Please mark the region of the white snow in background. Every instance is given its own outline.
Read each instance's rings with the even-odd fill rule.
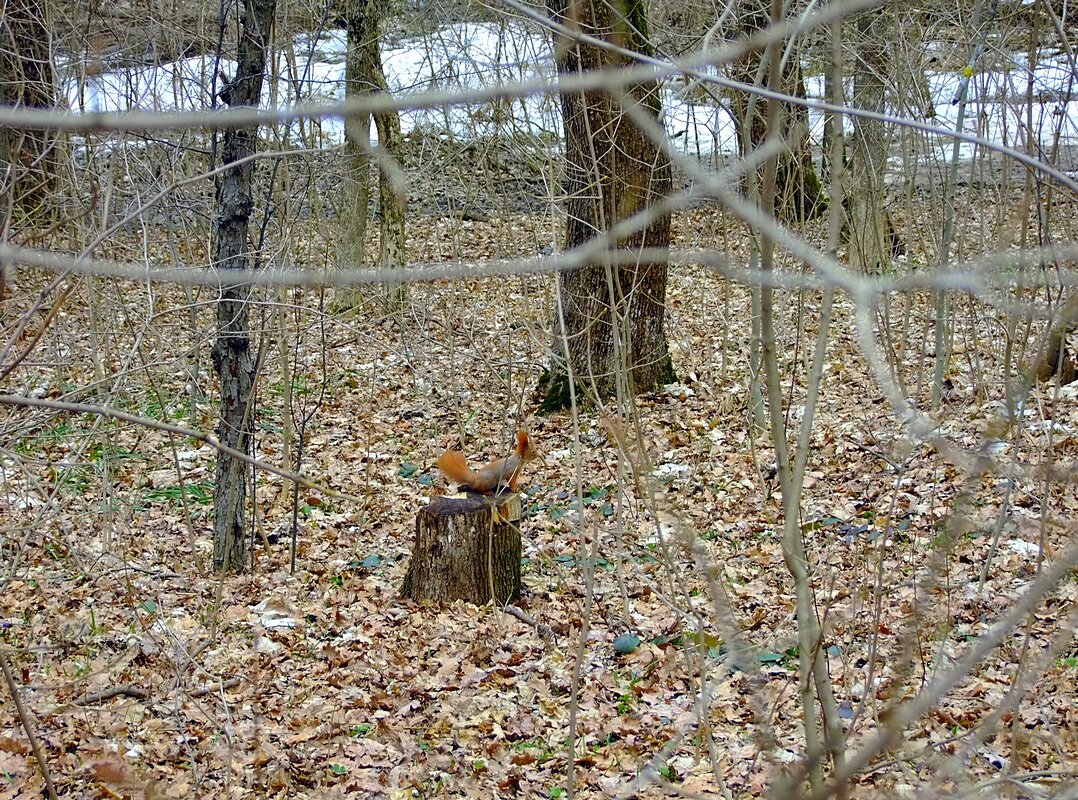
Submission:
[[[449,25],[432,34],[383,46],[382,57],[390,92],[403,99],[409,92],[495,87],[554,75],[548,39],[517,24],[465,24]],[[1074,98],[1075,78],[1065,57],[1055,56],[1039,61],[1031,77],[1022,54],[1013,54],[1002,68],[975,72],[969,86],[964,130],[994,143],[1025,149],[1027,133],[1026,85],[1032,76],[1032,136],[1047,152],[1057,137],[1063,143],[1078,144],[1078,99]],[[210,109],[216,59],[210,54],[152,67],[130,68],[67,80],[67,101],[75,111],[164,111]],[[401,111],[402,132],[421,131],[458,139],[522,133],[560,136],[560,111],[556,96],[537,95],[485,104],[448,104],[439,108]],[[344,99],[345,32],[331,30],[318,37],[304,35],[296,38],[294,61],[279,54],[272,70],[281,77],[263,87],[262,105],[278,107],[311,100],[339,101]],[[672,81],[664,92],[664,120],[674,147],[683,154],[705,157],[715,153],[732,154],[738,151],[733,121],[726,108],[715,103],[686,103],[683,83]],[[958,107],[951,102],[961,82],[955,72],[936,72],[927,76],[936,116],[924,121],[944,130],[954,130]],[[292,140],[323,147],[343,141],[343,120],[332,117],[291,123],[289,133]],[[953,140],[945,135],[934,135],[927,160],[950,160]],[[823,77],[807,76],[806,87],[809,98],[823,98]],[[818,141],[823,131],[823,113],[809,111],[810,135]],[[958,148],[961,160],[973,157],[974,145],[962,142]],[[234,62],[222,60],[218,71],[225,77],[234,73]],[[218,92],[226,79],[219,76],[215,86]]]
[[[963,132],[1014,149],[1025,150],[1028,130],[1026,97],[1027,83],[1032,77],[1032,120],[1033,140],[1047,153],[1058,135],[1060,143],[1078,144],[1078,98],[1075,94],[1076,80],[1064,56],[1050,56],[1038,61],[1032,75],[1027,70],[1025,53],[1008,56],[1004,69],[974,72],[967,90]],[[926,78],[934,109],[934,117],[918,119],[944,132],[931,135],[932,145],[925,159],[932,162],[951,161],[954,141],[947,133],[956,130],[959,105],[952,102],[960,88],[960,75],[955,72],[928,72]],[[823,99],[823,76],[805,77],[809,98]],[[823,113],[810,112],[811,136],[821,138],[824,125]],[[967,160],[973,158],[975,146],[968,142],[959,142],[958,159]],[[852,131],[852,119],[846,116],[843,126],[847,132]],[[851,87],[846,85],[847,100]]]

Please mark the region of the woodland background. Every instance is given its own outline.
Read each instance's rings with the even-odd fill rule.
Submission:
[[[1073,4],[1055,2],[755,3],[750,0],[631,3],[652,52],[635,63],[657,79],[664,117],[649,132],[673,163],[665,325],[676,381],[539,414],[542,375],[558,358],[559,271],[580,267],[566,240],[565,148],[549,7],[510,0],[371,3],[4,0],[0,6],[0,321],[0,526],[4,697],[0,712],[0,796],[135,797],[871,797],[875,796],[1078,798],[1077,348],[1078,130]],[[517,607],[416,605],[399,597],[419,507],[448,487],[432,466],[446,448],[462,448],[476,461],[499,457],[522,426],[545,453],[525,474],[524,593]],[[248,161],[250,226],[234,238],[243,278],[225,270],[228,135],[253,118],[224,108],[251,15],[269,11],[259,125]],[[217,476],[222,393],[213,348],[243,311],[249,336],[251,410],[235,475],[243,494],[223,495]],[[226,509],[241,521],[239,570],[215,569],[214,522]],[[623,70],[610,70],[596,84],[624,101]]]

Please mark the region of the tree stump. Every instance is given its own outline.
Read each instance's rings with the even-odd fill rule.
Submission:
[[[446,602],[459,599],[481,605],[492,599],[501,604],[518,599],[521,587],[521,537],[519,525],[521,507],[519,494],[506,492],[490,497],[470,493],[464,498],[433,497],[417,516],[415,545],[402,587],[402,595],[415,600]]]

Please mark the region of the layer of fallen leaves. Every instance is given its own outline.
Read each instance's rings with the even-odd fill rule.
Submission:
[[[303,422],[302,472],[340,496],[301,490],[261,471],[255,485],[253,570],[221,581],[209,568],[214,451],[189,439],[93,416],[20,409],[4,418],[5,646],[58,786],[69,796],[219,797],[464,796],[558,797],[565,784],[572,736],[579,796],[661,796],[670,784],[687,793],[759,796],[803,756],[793,587],[781,550],[781,499],[768,435],[752,425],[749,365],[750,299],[745,288],[691,266],[671,273],[669,329],[681,383],[635,402],[636,426],[605,410],[551,418],[529,417],[535,382],[548,361],[551,280],[531,277],[413,287],[405,315],[385,315],[374,292],[350,315],[320,319],[315,291],[289,292],[262,316],[257,458],[282,466],[297,444],[284,433]],[[1078,508],[1073,477],[1078,417],[1073,391],[1037,387],[1017,412],[1006,407],[996,312],[977,304],[961,322],[937,439],[908,439],[858,350],[850,305],[840,296],[813,435],[801,523],[840,716],[855,749],[905,701],[947,670],[1022,594],[1071,537]],[[1053,590],[1032,616],[856,781],[856,797],[1018,782],[1045,793],[1073,779],[1078,750],[1074,580]],[[206,331],[212,314],[173,290],[88,285],[52,322],[32,360],[10,376],[6,390],[108,406],[209,431],[215,420]],[[497,457],[520,424],[532,429],[547,458],[527,474],[523,607],[535,627],[495,607],[415,605],[398,597],[417,511],[431,494],[448,489],[431,466],[443,448],[463,444],[474,458]],[[551,220],[506,217],[481,224],[451,219],[416,222],[411,257],[526,257]],[[931,378],[932,298],[895,297],[877,318],[905,389],[924,407]],[[794,426],[806,411],[802,367],[811,359],[821,298],[808,292],[780,304],[786,416]],[[43,783],[12,705],[0,709],[0,797],[30,796]],[[680,244],[719,247],[733,264],[747,253],[743,233],[717,211],[701,209],[676,220]],[[611,643],[626,632],[643,642],[633,653],[619,655]],[[32,315],[20,342],[31,342],[44,318]],[[33,302],[30,280],[8,304]],[[752,646],[733,664],[732,636]],[[618,436],[634,445],[629,456],[614,446]],[[294,534],[297,570],[287,568]],[[569,728],[576,674],[575,729]]]

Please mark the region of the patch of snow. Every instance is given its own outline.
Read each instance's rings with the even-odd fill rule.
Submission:
[[[389,92],[402,97],[415,92],[446,91],[446,104],[436,107],[401,111],[401,133],[423,131],[449,140],[515,134],[561,139],[561,115],[558,97],[548,92],[484,103],[454,103],[454,91],[508,86],[538,79],[553,80],[555,73],[549,38],[532,27],[509,21],[502,23],[463,23],[448,25],[430,34],[383,46],[382,57]],[[1064,54],[1040,59],[1030,72],[1025,53],[1004,54],[992,68],[978,68],[969,83],[963,130],[999,144],[1024,149],[1030,137],[1040,148],[1050,146],[1057,137],[1064,142],[1078,142],[1078,100],[1073,99],[1074,77]],[[63,87],[69,107],[78,112],[203,110],[221,106],[214,98],[235,71],[235,62],[208,54],[153,66],[134,66],[90,75],[70,63]],[[293,40],[294,56],[280,78],[265,82],[261,103],[267,107],[286,107],[305,100],[336,102],[344,99],[345,32],[333,29],[316,35],[302,34]],[[736,128],[728,108],[708,98],[702,103],[689,93],[694,84],[675,78],[664,83],[662,118],[674,149],[687,156],[705,157],[738,152]],[[961,75],[952,70],[925,75],[934,115],[930,123],[946,132],[957,126],[957,106],[952,101],[960,87]],[[283,127],[294,140],[330,146],[343,142],[343,120],[337,116],[312,120],[297,120]],[[935,134],[926,162],[950,161],[954,144],[946,133]],[[809,135],[819,143],[824,130],[824,112],[808,110]],[[805,76],[806,93],[810,99],[824,99],[823,75]],[[964,160],[974,156],[974,145],[960,142],[957,155]],[[1032,115],[1027,118],[1026,97],[1032,97]],[[844,126],[852,131],[852,118],[844,117]]]
[[[982,410],[988,413],[997,415],[1004,418],[1012,418],[1012,413],[1008,408],[1007,403],[1001,400],[993,400],[986,403],[982,406]],[[1013,417],[1022,416],[1030,418],[1037,413],[1035,408],[1025,408],[1024,400],[1018,400],[1014,405]]]
[[[259,622],[265,629],[269,630],[282,628],[286,629],[295,628],[297,624],[290,611],[284,608],[276,601],[271,599],[261,601],[251,609],[260,615]]]
[[[31,495],[21,495],[15,498],[14,506],[18,509],[24,511],[45,505],[43,500]]]
[[[1002,757],[991,751],[986,749],[981,749],[979,752],[980,756],[991,766],[996,769],[1001,770],[1006,766],[1006,763]]]
[[[652,472],[653,476],[660,480],[671,480],[677,478],[685,478],[692,474],[692,468],[686,464],[669,463],[665,463],[657,466]]]
[[[1030,431],[1047,435],[1050,430],[1054,437],[1059,438],[1067,438],[1072,435],[1072,431],[1066,426],[1052,420],[1043,420],[1038,422],[1029,424]]]
[[[666,394],[676,397],[683,400],[696,395],[696,392],[690,387],[682,383],[670,383],[663,386]]]
[[[1035,558],[1041,550],[1038,544],[1019,539],[1008,542],[1007,547],[1012,551],[1026,558]]]
[[[253,645],[254,652],[268,654],[272,654],[277,652],[281,649],[281,645],[269,638],[264,636],[256,636]]]

